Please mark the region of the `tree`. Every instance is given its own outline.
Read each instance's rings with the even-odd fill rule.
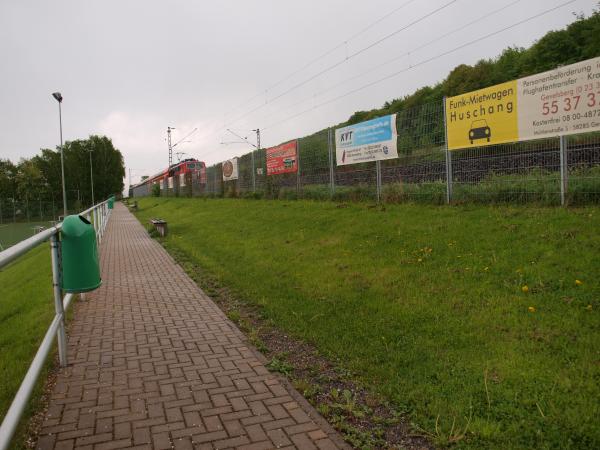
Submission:
[[[45,181],[42,172],[32,159],[21,159],[18,165],[15,178],[16,190],[18,198],[25,199],[39,198],[41,193],[44,189],[45,185]]]
[[[14,164],[10,160],[6,159],[0,159],[0,199],[10,197],[14,197],[16,193],[16,187],[15,178],[17,170]]]
[[[92,158],[95,201],[97,201],[122,192],[124,186],[123,179],[125,175],[124,161],[121,152],[113,146],[112,142],[108,137],[93,135],[86,139],[65,142],[64,148],[65,186],[67,194],[67,200],[70,209],[76,209],[91,203],[90,151]],[[21,199],[36,197],[46,200],[55,199],[60,205],[62,200],[61,149],[56,150],[42,149],[40,154],[30,159],[22,159],[16,167],[9,160],[0,160],[0,196],[11,197],[16,195]],[[75,203],[79,200],[80,204]]]

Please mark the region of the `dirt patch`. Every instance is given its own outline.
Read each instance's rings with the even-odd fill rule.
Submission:
[[[314,346],[290,336],[265,319],[261,313],[260,307],[243,301],[227,288],[222,286],[185,255],[174,249],[168,250],[193,280],[204,290],[247,337],[251,344],[255,346],[269,361],[267,366],[271,371],[278,372],[287,378],[300,394],[304,396],[334,428],[340,432],[348,443],[356,448],[365,449],[433,449],[434,447],[425,437],[414,430],[405,414],[381,397],[360,384],[341,364],[323,356]]]

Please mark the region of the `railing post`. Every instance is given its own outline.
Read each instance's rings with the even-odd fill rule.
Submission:
[[[448,148],[448,136],[446,114],[446,96],[443,99],[443,113],[444,121],[445,143],[445,148],[446,182],[447,187],[446,196],[446,203],[450,204],[452,200],[453,194],[452,165],[452,159],[451,154]]]
[[[59,355],[59,359],[61,367],[67,367],[67,344],[65,328],[65,317],[62,298],[60,261],[60,251],[59,247],[60,243],[57,232],[50,237],[51,253],[52,267],[53,287],[55,307],[55,312],[60,321],[57,331],[57,338]]]
[[[102,238],[102,215],[101,211],[102,205],[101,205],[97,208],[96,215],[97,213],[98,223],[98,242],[99,244]]]
[[[96,236],[96,240],[98,240],[97,214],[96,215],[97,209],[95,206],[94,209],[92,211],[93,224]]]
[[[560,136],[560,186],[561,204],[563,207],[566,203],[566,195],[568,191],[568,165],[567,144],[565,136]]]

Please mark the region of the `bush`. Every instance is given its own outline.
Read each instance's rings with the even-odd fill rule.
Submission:
[[[154,197],[159,197],[160,195],[160,185],[158,184],[153,184],[151,190],[151,195]]]

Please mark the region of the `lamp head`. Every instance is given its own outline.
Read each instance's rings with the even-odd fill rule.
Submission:
[[[60,92],[56,92],[51,95],[60,103],[62,103],[63,98]]]

